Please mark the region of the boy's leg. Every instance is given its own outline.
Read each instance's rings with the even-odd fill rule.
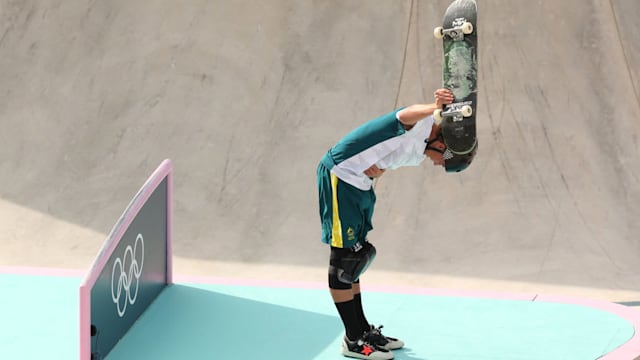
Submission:
[[[366,331],[370,330],[370,324],[366,318],[363,307],[362,303],[362,299],[360,287],[360,282],[358,281],[352,285],[352,290],[355,307],[357,315],[361,328]]]
[[[359,321],[357,315],[356,306],[353,298],[353,294],[351,290],[344,290],[330,289],[333,300],[344,326],[347,337],[351,340],[356,340],[362,335]]]
[[[368,324],[365,329],[359,315],[358,306],[354,298],[354,284],[347,284],[339,279],[337,273],[330,268],[329,273],[329,287],[332,298],[344,325],[346,334],[342,342],[342,354],[348,357],[377,360],[389,360],[393,359],[393,354],[388,350],[373,344],[366,339],[367,332],[371,330]],[[341,259],[335,254],[339,254],[346,249],[332,248],[331,266],[336,266],[336,260]]]
[[[336,272],[331,270],[332,266],[334,268],[340,265],[341,258],[343,254],[351,250],[331,247],[330,267],[328,281],[330,293],[344,325],[347,337],[351,340],[355,340],[361,337],[365,330],[362,325],[358,315],[358,311],[354,297],[353,284],[347,284],[340,280]]]

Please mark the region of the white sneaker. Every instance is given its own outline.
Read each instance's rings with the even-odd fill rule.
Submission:
[[[394,357],[393,353],[385,349],[369,343],[362,338],[354,341],[349,340],[345,335],[342,344],[342,355],[349,357],[363,359],[386,360],[392,360]]]

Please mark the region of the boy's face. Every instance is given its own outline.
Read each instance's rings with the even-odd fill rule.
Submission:
[[[446,146],[441,136],[440,126],[434,124],[429,138],[429,143],[425,149],[424,154],[432,161],[434,166],[444,166],[445,162],[443,156],[444,151],[446,150]]]
[[[425,155],[432,160],[434,166],[444,166],[445,162],[443,157],[443,153],[435,150],[432,148],[436,148],[444,152],[446,147],[439,138],[430,143],[429,148],[425,150]]]

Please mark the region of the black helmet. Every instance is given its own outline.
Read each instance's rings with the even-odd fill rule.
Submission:
[[[474,158],[477,151],[478,144],[477,140],[474,146],[471,151],[463,154],[455,153],[448,148],[444,151],[443,158],[445,162],[445,168],[446,172],[460,172],[466,169],[470,165]]]

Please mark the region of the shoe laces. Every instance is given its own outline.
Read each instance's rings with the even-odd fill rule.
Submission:
[[[381,324],[380,326],[376,328],[377,327],[372,326],[370,330],[366,332],[364,338],[368,341],[375,344],[375,345],[382,346],[386,345],[389,341],[383,334],[382,336],[381,330],[383,326]]]
[[[378,325],[380,326],[376,327],[373,325],[371,325],[371,332],[376,332],[381,335],[382,335],[381,330],[383,327],[383,325]]]
[[[372,350],[380,352],[387,352],[387,350],[380,346],[369,338],[368,337],[368,333],[365,333],[362,337],[354,341],[349,340],[350,343],[353,343],[360,347],[365,346],[369,346]]]

